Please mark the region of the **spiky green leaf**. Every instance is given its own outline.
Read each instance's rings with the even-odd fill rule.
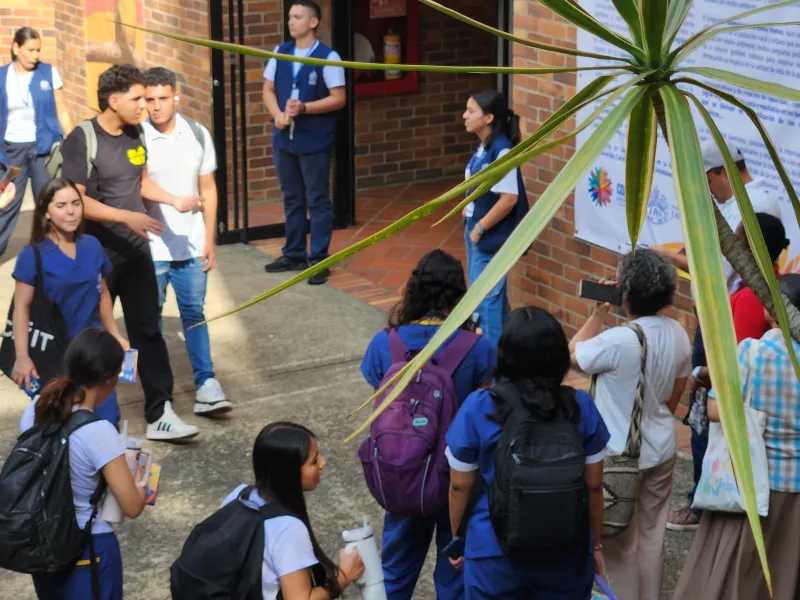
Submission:
[[[668,4],[663,0],[639,0],[639,10],[641,21],[641,29],[649,66],[654,67],[660,66],[662,59],[663,39],[667,16],[667,8]]]
[[[550,221],[580,179],[603,150],[645,91],[641,88],[636,88],[628,93],[600,124],[583,145],[579,148],[500,249],[480,276],[469,289],[464,297],[453,310],[424,349],[398,373],[397,377],[381,388],[381,393],[397,381],[396,385],[366,422],[345,440],[345,444],[359,435],[395,400],[417,372],[434,355],[436,351],[466,320],[486,296],[507,273]]]
[[[800,21],[792,21],[790,22],[766,22],[726,27],[712,30],[688,43],[675,55],[672,65],[676,67],[698,49],[706,44],[719,35],[737,31],[770,27],[778,27],[795,26],[800,25]]]
[[[481,22],[443,5],[433,0],[419,0],[421,4],[426,5],[440,12],[480,30],[488,32],[500,38],[508,40],[516,44],[561,54],[606,60],[630,62],[623,58],[583,51],[534,41],[519,37]]]
[[[771,581],[757,505],[738,365],[737,346],[734,325],[728,295],[715,219],[697,132],[687,102],[674,84],[660,87],[659,92],[664,104],[673,176],[691,274],[702,273],[701,277],[694,277],[695,303],[702,328],[710,371],[720,412],[722,426],[729,448],[731,458],[767,583],[771,590]]]
[[[637,0],[613,0],[613,4],[626,23],[634,43],[637,47],[644,48],[641,24]]]
[[[691,7],[693,0],[671,0],[669,4],[664,35],[664,56],[668,55],[673,42],[679,31]]]
[[[781,84],[769,82],[725,70],[708,67],[688,67],[679,71],[697,74],[729,83],[745,89],[795,102],[800,102],[800,90],[795,89]]]
[[[512,67],[482,66],[411,65],[405,64],[370,63],[350,61],[335,61],[324,59],[287,55],[248,46],[198,38],[169,32],[164,32],[132,25],[125,26],[198,46],[249,56],[295,62],[317,66],[335,66],[353,69],[370,70],[385,70],[448,73],[466,73],[477,74],[481,73],[535,75],[589,71],[608,70],[608,66],[583,67],[523,68]]]
[[[646,62],[646,56],[643,50],[636,47],[633,43],[606,27],[577,4],[566,0],[539,0],[539,2],[574,25],[619,48],[624,50],[641,63]]]
[[[629,118],[627,137],[625,172],[626,212],[627,222],[632,248],[636,248],[640,232],[645,219],[652,185],[655,164],[657,133],[657,118],[650,95],[643,97],[633,109]]]
[[[785,339],[788,351],[795,369],[796,376],[800,381],[800,364],[795,354],[790,330],[788,313],[779,286],[771,258],[748,193],[739,171],[727,145],[724,141],[722,134],[708,111],[702,104],[699,99],[692,94],[684,92],[684,95],[692,100],[706,123],[722,155],[735,198],[740,210],[746,234],[762,275],[768,285],[773,301],[777,319]]]

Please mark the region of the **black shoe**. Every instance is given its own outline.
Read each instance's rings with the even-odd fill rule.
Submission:
[[[321,285],[326,283],[330,275],[330,269],[325,269],[315,274],[308,279],[308,284],[313,285]]]
[[[265,266],[265,271],[269,273],[277,273],[289,271],[301,271],[306,269],[308,265],[307,260],[285,256],[281,256],[280,258],[270,263]]]

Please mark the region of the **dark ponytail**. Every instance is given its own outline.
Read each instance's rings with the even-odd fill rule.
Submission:
[[[510,108],[504,96],[495,89],[488,89],[472,95],[471,97],[478,105],[485,115],[493,115],[494,119],[491,124],[492,132],[486,141],[485,145],[488,149],[499,135],[504,135],[509,138],[513,145],[517,145],[521,139],[520,119]]]
[[[570,367],[570,353],[566,336],[559,322],[547,311],[534,307],[523,307],[511,312],[498,344],[498,360],[495,375],[498,380],[508,380],[517,386],[527,407],[538,419],[549,421],[559,416],[578,422],[579,410],[573,389],[562,385]],[[496,398],[497,420],[504,423],[508,417],[510,410],[501,399]]]
[[[42,390],[35,407],[35,424],[46,427],[56,422],[63,422],[68,419],[74,406],[82,403],[85,398],[85,389],[102,384],[119,375],[124,357],[124,352],[118,341],[110,333],[97,329],[87,329],[74,338],[67,349],[64,360],[64,376],[53,379]]]

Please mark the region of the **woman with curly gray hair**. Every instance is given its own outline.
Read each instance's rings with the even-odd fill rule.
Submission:
[[[638,464],[640,475],[635,511],[631,524],[615,537],[606,539],[603,551],[609,583],[617,596],[626,600],[659,600],[663,569],[663,546],[677,445],[673,415],[691,372],[691,349],[688,336],[680,323],[662,313],[672,304],[677,284],[677,274],[673,265],[661,255],[648,249],[639,249],[623,258],[618,274],[618,284],[622,293],[622,305],[627,317],[626,324],[602,331],[610,306],[606,304],[599,305],[570,343],[573,364],[594,378],[595,389],[594,400],[611,436],[607,449],[609,456],[621,455],[626,447],[635,399],[640,390],[640,380],[644,383],[641,419],[641,447]]]

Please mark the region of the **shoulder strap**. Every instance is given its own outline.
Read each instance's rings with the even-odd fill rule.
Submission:
[[[86,119],[77,125],[84,132],[86,151],[87,181],[91,174],[92,170],[94,166],[94,162],[97,156],[97,139],[93,124],[90,119]]]
[[[264,520],[266,520],[281,516],[289,516],[293,514],[286,509],[278,501],[272,500],[262,506],[258,507],[258,512],[260,513]],[[238,494],[238,500],[249,502],[250,496],[255,489],[255,486],[247,486]]]
[[[452,376],[455,371],[463,361],[478,341],[480,335],[464,330],[458,330],[454,337],[437,358],[437,361],[440,367],[448,372]]]
[[[631,458],[637,458],[640,456],[641,444],[641,423],[645,392],[645,382],[647,358],[647,345],[646,338],[642,329],[638,324],[632,322],[624,324],[624,326],[634,331],[639,341],[641,350],[641,366],[640,375],[635,395],[629,431],[624,454]]]
[[[400,337],[396,328],[390,328],[388,332],[389,338],[389,347],[391,364],[399,362],[405,362],[408,349]]]
[[[136,126],[140,142],[145,151],[145,162],[147,157],[147,146],[145,133],[144,128],[140,122]]]
[[[34,287],[39,289],[43,289],[43,281],[42,264],[41,253],[39,249],[36,244],[32,244],[31,246],[34,253],[36,270],[35,283]]]
[[[203,133],[202,129],[199,123],[182,115],[181,115],[187,122],[201,148],[205,151],[205,137]]]
[[[527,412],[527,410],[522,400],[521,395],[517,386],[510,382],[506,381],[506,382],[495,384],[490,391],[494,394],[500,397],[514,410],[522,409]]]
[[[91,411],[83,409],[78,410],[73,412],[64,424],[63,429],[64,434],[68,436],[87,424],[101,420],[96,414]]]

